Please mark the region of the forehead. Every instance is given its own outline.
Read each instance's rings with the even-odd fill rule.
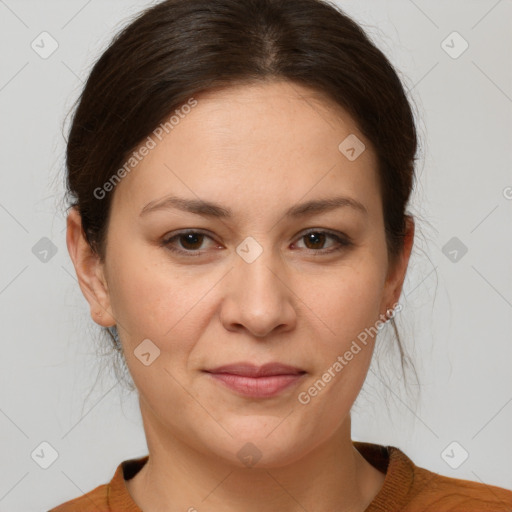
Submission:
[[[281,81],[238,85],[205,91],[196,96],[199,109],[195,107],[195,116],[190,115],[201,127],[201,131],[208,132],[210,138],[216,137],[215,142],[227,144],[237,142],[249,146],[252,141],[270,143],[274,146],[292,147],[311,139],[312,144],[306,144],[304,149],[313,148],[313,142],[318,143],[329,134],[339,133],[344,131],[352,133],[359,132],[358,125],[345,109],[316,90],[283,80]],[[272,138],[279,130],[283,130],[277,139]],[[329,144],[331,138],[327,138],[322,145]]]
[[[347,112],[312,89],[284,81],[260,84],[240,85],[226,88],[210,90],[194,96],[195,105],[174,116],[174,122],[158,137],[151,135],[155,145],[122,181],[117,187],[114,199],[139,210],[148,203],[168,193],[177,193],[191,197],[215,199],[219,202],[234,204],[238,198],[240,208],[248,207],[247,200],[273,195],[278,203],[294,203],[308,194],[325,195],[335,188],[344,193],[356,195],[378,193],[376,174],[376,158],[370,143],[359,131],[357,124]],[[340,143],[353,135],[366,146],[364,150],[353,162],[340,150]]]

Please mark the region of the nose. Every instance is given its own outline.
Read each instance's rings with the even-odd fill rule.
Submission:
[[[256,260],[249,263],[242,258],[235,259],[235,265],[226,278],[225,285],[226,293],[221,308],[220,315],[221,321],[227,330],[234,331],[246,329],[253,336],[260,338],[269,336],[273,331],[280,332],[293,329],[296,321],[296,303],[297,299],[293,293],[290,281],[290,272],[280,263],[278,258],[273,258],[272,251],[264,250]]]

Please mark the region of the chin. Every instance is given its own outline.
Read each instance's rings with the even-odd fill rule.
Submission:
[[[214,442],[210,439],[208,443],[214,453],[228,460],[228,464],[234,464],[241,468],[252,468],[259,469],[283,467],[296,461],[307,453],[307,444],[308,440],[302,437],[294,439],[290,432],[281,426],[277,427],[280,423],[275,421],[270,422],[265,417],[259,422],[253,418],[248,421],[238,421],[238,426],[233,423],[226,427],[228,431],[232,433],[234,437],[224,436],[224,442],[219,444]],[[308,441],[311,442],[311,436]]]

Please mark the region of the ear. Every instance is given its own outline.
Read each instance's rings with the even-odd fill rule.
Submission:
[[[413,217],[409,215],[406,218],[406,233],[404,238],[403,249],[401,253],[398,257],[394,265],[390,266],[385,285],[385,291],[381,305],[384,316],[386,311],[394,306],[399,300],[401,293],[413,246],[415,229],[415,223]]]
[[[112,314],[109,295],[104,266],[99,257],[92,249],[86,239],[82,227],[81,217],[77,209],[73,207],[67,217],[67,230],[66,239],[67,247],[75,269],[80,287],[83,294],[90,306],[91,317],[98,324],[105,327],[114,325],[116,322]]]

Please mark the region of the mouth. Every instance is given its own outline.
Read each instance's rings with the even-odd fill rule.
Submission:
[[[307,372],[299,368],[292,366],[279,363],[270,363],[260,366],[256,366],[249,363],[235,363],[203,371],[208,374],[216,381],[235,392],[244,396],[256,398],[267,398],[275,396],[293,385],[298,384]]]

